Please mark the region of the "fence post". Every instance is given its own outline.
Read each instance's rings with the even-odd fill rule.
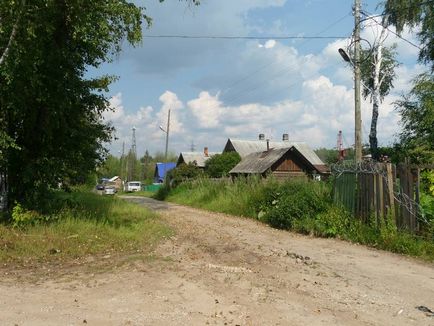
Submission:
[[[393,222],[394,220],[395,226],[397,223],[395,214],[395,210],[394,189],[394,183],[392,171],[392,164],[390,163],[386,163],[387,178],[386,183],[387,181],[387,186],[389,201],[389,208],[387,213],[391,218]]]

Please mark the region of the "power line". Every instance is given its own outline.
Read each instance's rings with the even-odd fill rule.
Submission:
[[[397,33],[393,31],[386,26],[385,26],[380,22],[377,21],[374,17],[375,16],[369,16],[371,15],[370,13],[365,11],[361,13],[368,17],[365,19],[368,20],[372,20],[378,25],[383,27],[396,36],[402,40],[415,47],[419,49],[420,50],[422,50],[422,48],[416,44],[401,36]]]
[[[236,85],[252,76],[268,67],[273,65],[277,63],[274,61],[270,63],[268,63],[253,71],[252,73],[248,74],[232,83],[221,92],[223,94],[225,93]],[[329,25],[319,32],[314,35],[318,36],[325,32],[334,26],[339,23],[347,17],[351,15],[351,13],[347,13]],[[309,42],[310,42],[310,38],[304,42],[300,44],[299,48],[305,45]]]
[[[272,39],[277,40],[305,39],[310,39],[308,40],[317,39],[341,39],[346,36],[240,36],[214,35],[216,36],[210,35],[144,35],[143,38],[179,39],[216,39],[237,40],[241,39],[250,40],[268,40]]]

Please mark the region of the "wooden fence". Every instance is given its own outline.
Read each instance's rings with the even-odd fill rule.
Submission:
[[[334,199],[335,203],[339,203],[363,221],[367,222],[374,218],[378,226],[382,219],[389,217],[395,221],[398,228],[402,229],[406,229],[412,232],[417,232],[419,228],[418,220],[419,208],[419,190],[420,168],[408,165],[402,164],[396,166],[390,163],[364,163],[356,167],[347,167],[337,166],[332,169],[335,176],[334,191]]]

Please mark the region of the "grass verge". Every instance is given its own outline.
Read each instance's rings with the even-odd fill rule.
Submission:
[[[57,203],[51,212],[43,214],[22,209],[15,211],[15,226],[10,223],[0,224],[0,263],[17,263],[27,265],[40,262],[69,260],[89,255],[108,254],[113,254],[121,252],[148,252],[160,238],[170,235],[170,229],[160,222],[156,214],[144,208],[117,198],[102,196],[92,193],[80,191],[76,191],[69,194],[57,193],[53,197],[53,202]]]
[[[279,183],[272,179],[263,180],[259,179],[240,179],[233,182],[229,180],[221,181],[215,181],[207,179],[200,179],[184,183],[174,189],[161,188],[155,197],[182,204],[213,211],[257,219],[274,227],[322,237],[334,237],[394,252],[421,258],[428,261],[434,261],[434,240],[432,229],[423,237],[418,237],[397,229],[395,225],[387,218],[378,225],[376,221],[366,224],[354,218],[343,209],[334,205],[331,200],[331,185],[319,182],[305,181],[296,180],[283,183]]]

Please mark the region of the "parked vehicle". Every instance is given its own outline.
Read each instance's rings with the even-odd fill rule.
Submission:
[[[139,181],[129,181],[131,182],[127,182],[125,189],[126,192],[136,192],[141,190],[141,182]]]
[[[104,190],[104,194],[107,195],[114,195],[116,192],[116,188],[113,186],[106,186]]]
[[[96,186],[96,190],[104,190],[105,188],[103,184],[97,184]]]

